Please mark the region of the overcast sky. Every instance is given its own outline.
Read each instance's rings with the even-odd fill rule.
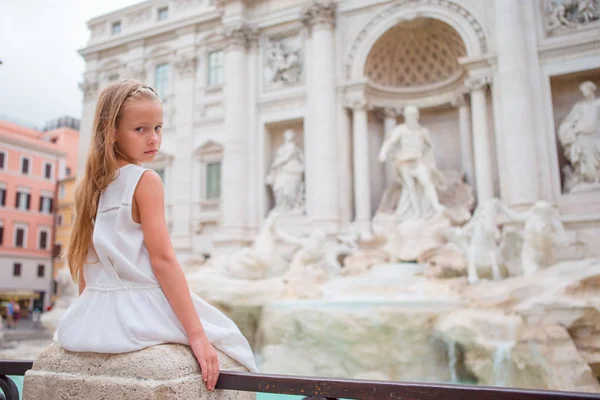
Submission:
[[[143,0],[0,0],[0,59],[3,63],[0,67],[0,119],[6,119],[40,128],[49,120],[65,115],[81,118],[82,94],[77,84],[82,81],[84,63],[77,50],[85,47],[89,39],[89,33],[86,22],[92,18],[117,9],[141,2]]]

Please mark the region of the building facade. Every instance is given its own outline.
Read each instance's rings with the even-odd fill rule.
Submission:
[[[80,154],[87,154],[98,90],[114,79],[134,77],[154,86],[164,100],[165,122],[162,152],[151,167],[161,172],[167,190],[167,214],[176,251],[183,259],[249,243],[267,214],[279,206],[277,198],[296,198],[294,205],[281,206],[289,227],[303,232],[319,228],[330,234],[368,226],[392,177],[385,165],[378,160],[380,145],[398,122],[403,108],[412,104],[420,109],[421,123],[432,132],[437,166],[461,173],[472,188],[479,202],[497,196],[508,206],[521,210],[542,199],[555,204],[574,240],[585,254],[599,255],[600,192],[591,178],[600,177],[598,169],[586,177],[559,136],[560,124],[582,97],[578,86],[586,80],[600,85],[599,11],[580,2],[501,0],[349,0],[327,1],[303,0],[151,0],[89,20],[91,40],[81,53],[86,62]],[[289,171],[283,184],[269,174],[287,154],[297,154],[299,169]],[[585,190],[572,190],[568,182],[585,182]],[[86,159],[80,158],[79,172]]]
[[[55,224],[55,238],[53,250],[53,278],[56,279],[57,273],[61,268],[67,266],[66,257],[72,226],[74,219],[74,195],[76,183],[76,175],[78,160],[78,151],[79,133],[75,128],[79,128],[79,120],[71,118],[63,118],[47,123],[48,130],[43,136],[51,142],[56,144],[61,150],[66,152],[65,170],[62,179],[58,180],[57,184],[56,199],[57,197]]]
[[[48,304],[53,287],[52,270],[52,253],[54,237],[54,212],[56,201],[56,187],[58,180],[62,179],[66,168],[66,154],[54,143],[45,139],[42,133],[7,122],[0,121],[0,295],[3,299],[14,298],[27,301],[29,306],[42,308]]]

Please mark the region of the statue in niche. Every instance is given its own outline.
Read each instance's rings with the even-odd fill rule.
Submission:
[[[272,83],[279,84],[289,84],[296,83],[300,80],[301,68],[299,49],[292,50],[286,49],[282,40],[270,40],[266,50],[266,62],[271,74],[268,80]]]
[[[558,138],[563,148],[564,154],[570,164],[570,171],[568,167],[563,169],[565,181],[565,192],[575,192],[589,189],[600,188],[600,99],[595,98],[596,86],[592,81],[585,81],[579,86],[585,100],[577,102],[559,125]]]
[[[274,160],[266,178],[266,184],[271,187],[275,201],[275,205],[274,210],[283,212],[298,211],[302,212],[304,208],[304,159],[302,150],[295,144],[295,133],[291,128],[284,131],[284,142],[276,151]]]
[[[442,173],[436,167],[433,154],[433,145],[429,131],[419,123],[419,111],[417,107],[407,106],[404,111],[405,122],[395,127],[390,136],[382,145],[379,156],[380,162],[391,161],[396,178],[402,188],[395,212],[397,221],[414,218],[419,219],[426,218],[436,213],[443,213],[447,208],[440,203],[436,186],[445,187],[445,179]]]

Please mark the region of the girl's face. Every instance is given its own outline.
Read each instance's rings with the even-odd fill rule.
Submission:
[[[123,105],[122,114],[116,132],[116,144],[121,152],[130,160],[139,165],[145,163],[152,161],[155,157],[160,147],[162,139],[162,134],[163,116],[162,105],[159,101],[150,99],[136,99]]]

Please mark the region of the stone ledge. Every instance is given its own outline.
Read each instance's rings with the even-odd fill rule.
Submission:
[[[67,351],[61,348],[57,342],[45,349],[25,376],[23,395],[23,400],[63,400],[80,399],[95,400],[108,399],[131,400],[162,399],[227,400],[255,400],[255,393],[218,390],[212,393],[207,391],[201,378],[199,366],[189,347],[175,344],[160,345],[134,352],[121,354],[79,353]],[[223,353],[217,350],[222,370],[248,372],[245,368]]]

